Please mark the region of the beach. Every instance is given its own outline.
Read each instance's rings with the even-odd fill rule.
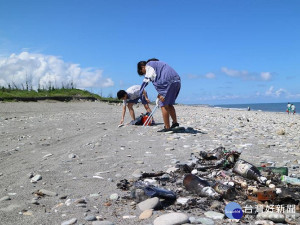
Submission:
[[[98,221],[107,220],[117,224],[152,224],[154,219],[167,212],[163,210],[154,211],[150,218],[143,220],[138,219],[141,212],[135,205],[123,199],[128,193],[117,188],[117,183],[123,179],[134,179],[133,173],[138,169],[147,172],[165,171],[179,162],[185,163],[193,153],[212,150],[220,146],[241,152],[241,158],[259,167],[263,163],[278,167],[287,166],[294,177],[300,177],[300,115],[289,115],[285,113],[249,111],[195,106],[175,105],[180,126],[192,128],[196,132],[186,133],[158,133],[157,130],[164,127],[160,109],[154,115],[156,125],[147,127],[128,125],[119,128],[122,106],[108,103],[83,101],[67,102],[42,101],[40,102],[30,102],[0,103],[0,200],[0,216],[1,224],[59,224],[72,219],[76,219],[76,224],[96,224],[87,220],[87,216],[95,216]],[[136,116],[145,111],[142,105],[134,106]],[[37,192],[44,189],[51,194],[37,198]],[[232,224],[227,220],[215,220],[213,224]],[[187,216],[202,216],[192,211],[186,211]],[[111,200],[111,195],[117,193],[120,200]],[[131,122],[128,109],[124,122]]]

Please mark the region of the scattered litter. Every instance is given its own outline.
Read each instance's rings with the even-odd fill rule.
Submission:
[[[288,176],[288,171],[286,167],[266,167],[264,164],[258,167],[240,158],[240,152],[236,151],[230,151],[221,146],[211,151],[200,151],[199,155],[192,153],[189,159],[184,164],[177,161],[175,165],[166,172],[161,171],[157,172],[148,173],[140,171],[139,176],[135,176],[135,179],[129,181],[124,179],[117,183],[117,187],[124,191],[128,191],[128,195],[121,198],[122,200],[139,203],[143,202],[148,199],[159,198],[161,204],[153,210],[159,209],[175,211],[190,210],[197,210],[197,213],[213,213],[212,219],[223,219],[225,216],[225,208],[230,202],[234,202],[240,205],[245,215],[239,220],[243,223],[254,223],[258,219],[263,220],[267,219],[276,222],[289,222],[282,213],[277,213],[261,214],[271,207],[278,206],[287,209],[293,205],[295,212],[300,209],[300,179]],[[264,211],[259,209],[259,207],[264,207]],[[228,217],[228,221],[234,219]]]

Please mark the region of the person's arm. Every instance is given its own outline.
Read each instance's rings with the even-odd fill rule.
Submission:
[[[122,117],[120,123],[121,124],[123,124],[124,123],[124,119],[126,111],[126,104],[124,104],[122,110]]]
[[[157,97],[162,103],[163,101],[164,103],[165,99],[162,95],[158,94]]]
[[[150,82],[148,81],[154,81],[156,77],[156,73],[153,67],[149,66],[146,66],[146,73],[145,77],[144,82],[146,81]],[[158,94],[157,98],[162,102],[164,102],[165,99],[164,96],[163,96],[159,94]]]
[[[143,95],[145,87],[148,85],[148,82],[143,82],[140,89],[139,94],[140,97]]]
[[[156,73],[153,67],[149,66],[146,66],[146,73],[142,84],[141,87],[139,95],[142,96],[143,94],[144,89],[148,84],[150,81],[154,81],[156,77]]]
[[[145,99],[149,104],[150,100],[148,99],[147,92],[144,90],[143,89],[143,94],[145,98]]]

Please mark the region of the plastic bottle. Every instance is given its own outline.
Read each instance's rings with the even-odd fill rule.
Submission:
[[[270,171],[274,173],[278,173],[282,175],[286,175],[287,177],[288,173],[288,167],[258,167],[256,168],[260,171],[266,172]]]
[[[199,177],[192,174],[189,174],[184,177],[183,184],[187,190],[200,196],[205,197],[218,198],[221,196],[209,185],[208,181],[205,180],[200,178]]]
[[[267,179],[265,177],[261,176],[260,172],[255,166],[248,162],[244,160],[240,159],[236,162],[236,163],[234,167],[233,168],[233,172],[234,172],[242,176],[243,177],[250,179],[255,180],[261,183],[265,183]]]
[[[296,178],[293,178],[288,176],[282,175],[281,178],[282,183],[289,184],[297,186],[300,186],[300,179]]]

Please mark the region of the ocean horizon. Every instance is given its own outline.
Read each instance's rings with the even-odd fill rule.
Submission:
[[[275,112],[286,112],[288,102],[284,103],[258,103],[240,104],[224,104],[212,105],[208,105],[211,107],[230,108],[240,110],[248,110],[248,107],[250,107],[250,110],[258,111]],[[290,103],[295,105],[296,112],[297,112],[297,108],[300,107],[300,102],[290,102]]]

